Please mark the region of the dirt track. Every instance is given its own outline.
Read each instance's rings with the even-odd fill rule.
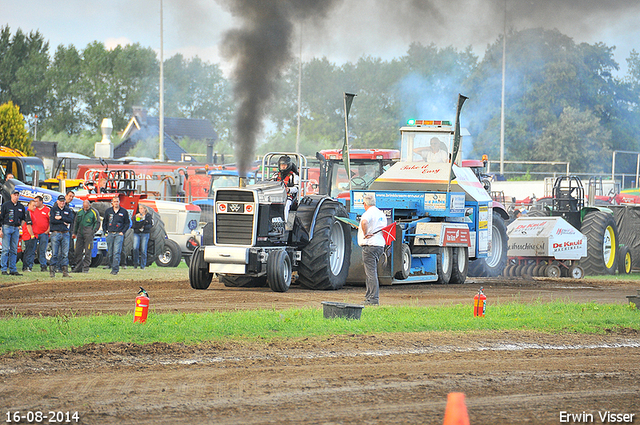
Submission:
[[[527,332],[487,332],[463,335],[450,333],[355,335],[287,341],[264,341],[228,344],[205,344],[195,347],[159,344],[140,346],[129,344],[90,345],[73,350],[59,350],[0,357],[0,419],[6,421],[6,411],[27,410],[79,411],[81,423],[101,424],[136,423],[442,423],[447,392],[464,391],[472,424],[560,423],[560,412],[593,414],[595,423],[602,423],[597,412],[634,413],[634,423],[640,423],[640,335],[631,329],[605,335],[589,336],[543,334]],[[123,274],[119,280],[85,283],[75,280],[46,280],[2,283],[0,290],[0,310],[7,314],[52,314],[72,310],[78,313],[130,313],[137,286],[142,285],[150,292],[155,311],[199,311],[225,309],[318,307],[321,300],[360,302],[365,288],[350,288],[335,292],[314,292],[295,287],[283,295],[264,289],[231,289],[214,283],[208,291],[193,291],[185,281],[164,282],[157,280],[140,282]],[[420,305],[469,303],[479,285],[484,285],[490,302],[564,299],[585,302],[627,303],[625,296],[635,293],[640,284],[615,282],[494,280],[474,282],[460,286],[416,286],[382,287],[381,303]]]

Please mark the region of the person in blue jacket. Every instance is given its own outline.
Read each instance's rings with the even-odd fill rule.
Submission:
[[[112,207],[107,209],[104,216],[102,224],[103,231],[106,236],[107,246],[112,275],[117,275],[119,271],[122,248],[124,240],[124,233],[130,228],[130,220],[128,211],[120,207],[120,201],[118,197],[114,197],[111,203]]]
[[[53,255],[51,261],[49,270],[51,277],[55,277],[55,272],[58,267],[62,270],[63,277],[69,277],[68,270],[68,256],[71,226],[75,218],[75,214],[66,203],[65,195],[59,195],[56,204],[50,209],[50,238],[52,246]]]

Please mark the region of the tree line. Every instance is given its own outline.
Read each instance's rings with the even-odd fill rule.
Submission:
[[[469,158],[485,154],[497,161],[499,155],[503,41],[501,36],[478,58],[469,47],[461,49],[416,43],[410,45],[403,56],[389,60],[368,56],[338,66],[325,58],[315,58],[302,63],[301,152],[310,155],[323,148],[340,148],[344,139],[343,92],[357,93],[350,115],[350,139],[353,147],[399,148],[399,128],[409,119],[453,119],[458,92],[470,97],[462,114],[462,124],[471,133],[473,143],[462,147]],[[615,48],[602,43],[577,43],[558,31],[539,28],[508,32],[506,41],[505,160],[571,161],[571,171],[605,172],[610,168],[612,150],[639,151],[637,136],[640,131],[638,101],[640,94],[640,57],[635,50],[629,53],[626,76],[618,76],[619,66],[612,57]],[[136,44],[107,49],[102,43],[94,42],[82,49],[60,45],[52,54],[43,35],[36,31],[28,33],[5,26],[0,31],[0,104],[11,101],[19,107],[30,128],[34,130],[37,114],[38,140],[53,140],[92,151],[94,142],[99,140],[99,125],[103,117],[111,117],[116,131],[124,130],[134,104],[146,107],[151,115],[158,114],[159,61],[153,49]],[[165,61],[165,117],[209,118],[220,136],[217,151],[232,153],[234,108],[231,89],[233,82],[225,78],[219,66],[199,59],[175,55]],[[268,115],[267,133],[257,152],[295,149],[297,115],[298,63],[291,63],[281,76]],[[204,151],[205,147],[190,142],[189,148]],[[635,161],[625,166],[635,169]]]

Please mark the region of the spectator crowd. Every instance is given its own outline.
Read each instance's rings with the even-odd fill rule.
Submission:
[[[19,201],[20,193],[14,190],[10,199],[2,204],[0,210],[0,236],[2,240],[1,267],[1,275],[20,276],[24,273],[32,272],[37,258],[42,273],[48,271],[52,278],[60,271],[64,277],[69,277],[69,272],[88,273],[92,258],[92,252],[95,234],[101,227],[107,241],[108,257],[108,267],[113,275],[117,275],[120,269],[121,255],[125,233],[131,226],[133,230],[133,255],[134,267],[144,269],[147,263],[147,246],[153,222],[152,216],[145,206],[140,206],[131,223],[128,211],[120,207],[119,197],[114,197],[111,202],[111,208],[107,209],[102,220],[99,213],[93,208],[88,200],[84,200],[82,209],[74,213],[70,205],[76,195],[71,190],[66,195],[59,195],[55,203],[51,208],[44,204],[43,196],[38,195],[25,206]],[[22,240],[22,274],[17,268],[19,240]],[[47,261],[47,248],[51,245],[51,259]]]

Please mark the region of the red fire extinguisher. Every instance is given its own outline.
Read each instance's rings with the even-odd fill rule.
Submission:
[[[147,292],[141,287],[137,297],[135,301],[134,322],[145,323],[148,315],[149,303],[150,299]]]
[[[474,317],[484,317],[486,309],[486,301],[487,297],[483,294],[483,287],[481,287],[478,292],[474,297]]]

